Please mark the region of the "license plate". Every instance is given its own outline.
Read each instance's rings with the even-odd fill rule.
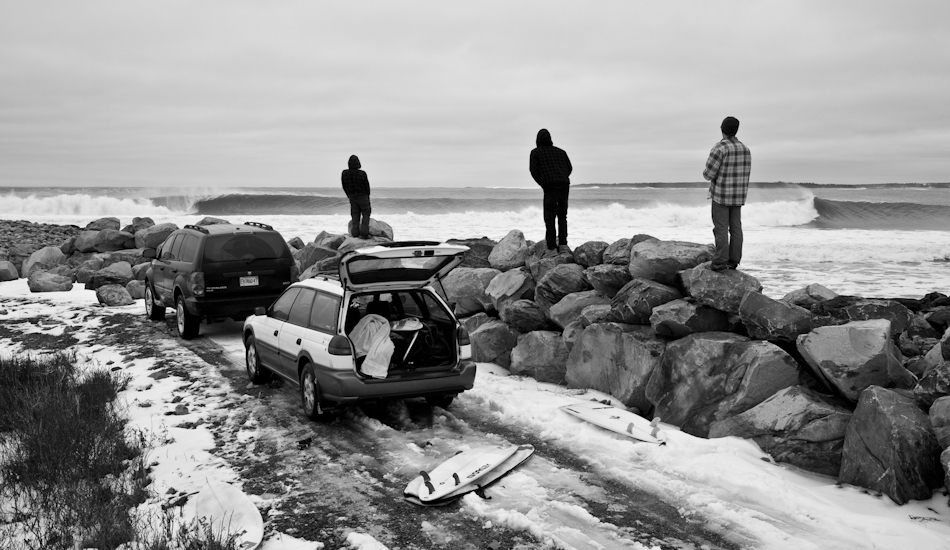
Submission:
[[[254,286],[259,286],[259,276],[241,276],[239,283],[241,287]]]

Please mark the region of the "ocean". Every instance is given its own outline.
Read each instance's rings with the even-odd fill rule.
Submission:
[[[862,187],[794,184],[754,184],[742,212],[745,240],[741,269],[760,280],[765,294],[774,298],[816,282],[838,293],[858,296],[919,298],[932,291],[950,293],[950,184],[893,184]],[[348,203],[340,188],[197,189],[193,188],[30,188],[0,187],[0,219],[83,226],[98,217],[115,216],[127,225],[134,216],[152,218],[156,223],[171,222],[181,226],[211,215],[235,222],[256,221],[271,225],[287,239],[297,237],[310,242],[319,232],[344,233],[349,219]],[[499,187],[465,188],[378,188],[372,191],[373,217],[392,226],[397,240],[440,240],[483,237],[499,240],[513,229],[521,230],[529,241],[544,239],[540,189]],[[662,239],[711,244],[713,239],[706,183],[658,183],[654,184],[576,185],[571,188],[568,242],[573,247],[592,240],[610,242],[644,233]]]

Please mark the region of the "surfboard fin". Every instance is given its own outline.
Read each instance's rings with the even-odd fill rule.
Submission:
[[[429,475],[426,471],[420,471],[420,476],[422,477],[427,489],[428,489],[429,493],[434,493],[435,489],[431,482],[431,479]]]
[[[457,473],[453,473],[453,478],[455,482],[456,487],[457,486],[459,485],[461,480],[460,479]]]
[[[660,421],[660,417],[655,417],[650,421],[651,430],[650,434],[652,437],[656,437],[660,429],[658,425]]]

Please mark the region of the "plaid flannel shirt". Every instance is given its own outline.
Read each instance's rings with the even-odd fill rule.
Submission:
[[[567,188],[570,184],[569,176],[572,172],[572,165],[565,151],[552,145],[538,147],[531,151],[529,162],[529,171],[537,183],[545,190]]]
[[[723,206],[743,206],[747,197],[751,165],[751,151],[734,136],[723,139],[713,147],[706,162],[705,169],[703,173],[704,178],[710,182],[708,198]]]

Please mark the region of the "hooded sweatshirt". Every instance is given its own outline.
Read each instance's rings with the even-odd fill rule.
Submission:
[[[530,172],[535,181],[545,190],[551,190],[567,188],[570,184],[569,176],[572,172],[572,165],[565,151],[554,146],[549,130],[542,129],[537,133],[536,143],[537,147],[530,152],[529,165]]]
[[[360,170],[361,166],[359,159],[356,155],[351,155],[348,161],[348,169],[342,172],[342,187],[347,197],[362,196],[360,195],[370,196],[370,186],[367,175],[364,171]]]

